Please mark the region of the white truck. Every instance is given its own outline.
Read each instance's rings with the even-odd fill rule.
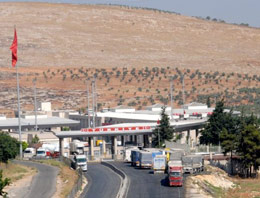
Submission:
[[[29,148],[31,147],[27,148],[24,150],[24,158],[27,159],[31,158],[36,155],[36,151],[35,148]]]
[[[72,160],[72,166],[74,169],[81,168],[83,172],[87,171],[87,159],[85,155],[74,155],[73,159]]]
[[[72,140],[74,141],[70,143],[70,153],[71,155],[75,154],[80,155],[84,154],[84,142],[82,142],[78,140]]]
[[[166,156],[164,155],[156,155],[153,159],[153,172],[156,173],[164,173],[166,168]]]
[[[202,155],[184,155],[186,156],[182,156],[182,160],[183,168],[184,173],[188,173],[191,174],[201,172],[204,170],[204,159]]]
[[[124,161],[127,162],[131,162],[132,161],[131,158],[131,151],[135,149],[139,149],[136,147],[129,147],[125,149],[124,154]]]

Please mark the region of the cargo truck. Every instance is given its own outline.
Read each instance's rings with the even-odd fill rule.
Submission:
[[[182,162],[180,161],[169,161],[168,164],[168,176],[169,186],[182,186],[183,184],[183,169]]]
[[[125,149],[124,154],[124,161],[127,162],[131,162],[131,152],[132,150],[136,150],[139,148],[135,147],[129,147]]]
[[[197,173],[203,171],[204,167],[204,159],[202,155],[187,155],[182,157],[183,169],[184,173],[188,173],[190,174]]]
[[[156,155],[153,159],[153,170],[154,174],[157,173],[164,173],[166,168],[166,156],[164,155]]]
[[[71,155],[76,154],[80,155],[84,154],[84,142],[82,142],[78,140],[72,140],[74,141],[70,143],[70,153]]]
[[[153,158],[152,157],[152,153],[150,152],[144,151],[140,151],[139,162],[140,162],[139,167],[142,168],[151,168],[152,166],[152,162]]]
[[[87,171],[87,160],[85,155],[74,155],[73,159],[72,160],[72,166],[74,169],[81,168],[83,172],[84,171]]]
[[[138,149],[134,149],[136,150],[131,150],[131,165],[134,166],[139,166],[140,161],[139,160],[140,150]]]

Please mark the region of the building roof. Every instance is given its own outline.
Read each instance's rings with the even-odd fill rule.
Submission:
[[[192,102],[188,104],[183,105],[186,106],[208,106],[205,104],[196,102]]]
[[[134,108],[129,106],[122,105],[118,106],[110,109],[136,109]]]
[[[39,128],[49,128],[53,127],[70,126],[77,126],[81,122],[73,120],[57,117],[49,117],[47,118],[38,118],[37,120],[37,124]],[[4,120],[0,120],[0,129],[18,129],[18,118],[7,118]],[[35,119],[27,119],[21,118],[21,124],[22,128],[34,128],[35,124]]]
[[[146,109],[155,108],[160,108],[164,106],[163,104],[157,104],[159,103],[152,105],[151,106],[147,106]]]

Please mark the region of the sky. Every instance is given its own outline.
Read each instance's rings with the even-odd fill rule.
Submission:
[[[138,7],[146,7],[175,12],[188,16],[196,16],[205,18],[209,15],[211,19],[215,18],[219,19],[224,20],[229,23],[238,23],[236,24],[246,23],[253,27],[257,27],[260,28],[260,0],[33,0],[36,2],[44,2],[63,3],[86,4],[111,4],[126,5]],[[0,2],[23,1],[33,1],[31,0],[0,0]]]

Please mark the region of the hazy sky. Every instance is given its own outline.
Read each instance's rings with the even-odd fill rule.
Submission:
[[[179,13],[183,15],[192,16],[199,16],[204,17],[210,16],[211,18],[215,18],[224,20],[229,23],[247,23],[251,26],[260,27],[260,0],[33,0],[36,1],[46,2],[65,3],[83,3],[92,4],[115,4],[135,6],[155,8],[163,10],[173,11]],[[31,0],[5,0],[5,1],[33,1]],[[0,0],[2,3],[4,0]]]

